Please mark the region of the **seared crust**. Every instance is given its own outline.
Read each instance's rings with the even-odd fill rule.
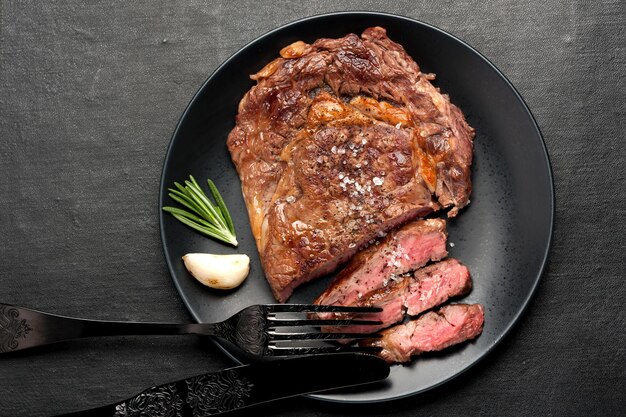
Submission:
[[[252,228],[268,281],[278,301],[286,301],[295,287],[303,282],[331,272],[379,233],[443,207],[451,207],[450,217],[469,202],[473,130],[468,126],[459,110],[430,83],[431,75],[421,73],[418,66],[399,45],[389,40],[383,27],[366,29],[361,37],[351,34],[339,39],[320,39],[310,45],[299,41],[282,49],[280,56],[251,77],[258,82],[241,100],[236,126],[228,137],[228,147],[239,174]]]

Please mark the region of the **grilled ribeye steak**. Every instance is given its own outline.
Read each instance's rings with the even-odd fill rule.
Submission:
[[[361,346],[375,346],[383,348],[378,355],[390,363],[397,362],[407,362],[412,357],[428,351],[438,351],[450,346],[475,338],[482,332],[484,320],[484,308],[478,304],[452,304],[427,313],[409,322],[391,327],[381,332],[383,338],[361,342]]]
[[[447,301],[451,298],[466,295],[471,289],[471,281],[469,270],[456,259],[450,258],[419,269],[412,274],[401,276],[394,280],[389,279],[385,286],[368,294],[356,302],[349,305],[360,306],[373,306],[380,307],[384,310],[377,313],[365,314],[358,318],[381,321],[381,325],[354,326],[332,329],[324,329],[324,331],[335,330],[350,332],[361,333],[371,332],[388,327],[403,320],[405,314],[416,316]],[[346,314],[341,317],[348,317]]]
[[[404,304],[407,309],[407,315],[415,316],[425,311],[442,304],[451,298],[466,295],[471,289],[471,280],[468,268],[455,259],[451,258],[425,267],[415,272],[413,277],[410,282],[404,297]]]
[[[357,315],[359,319],[366,320],[380,321],[380,325],[361,325],[336,327],[326,326],[321,329],[325,332],[373,333],[380,329],[386,328],[401,321],[404,317],[406,312],[405,299],[405,295],[408,289],[411,279],[405,275],[396,280],[390,280],[388,285],[372,292],[360,300],[349,305],[356,306],[373,306],[382,308],[382,312],[362,314]],[[321,318],[332,319],[349,319],[354,317],[354,314],[344,313],[327,313],[316,315]]]
[[[284,302],[298,284],[333,271],[379,233],[443,207],[450,207],[448,215],[453,216],[469,202],[473,131],[465,121],[461,111],[431,84],[432,75],[423,73],[402,47],[388,38],[385,29],[375,26],[364,31],[361,37],[351,34],[339,39],[320,39],[311,44],[297,42],[282,49],[280,56],[251,77],[258,82],[241,100],[235,128],[229,134],[227,144],[240,178],[253,232],[266,276],[276,298]]]
[[[395,231],[391,232],[381,241],[358,253],[337,275],[333,281],[326,289],[313,303],[324,305],[358,305],[361,300],[368,298],[370,293],[386,286],[389,282],[400,279],[400,275],[418,269],[430,261],[437,261],[447,256],[446,243],[447,236],[444,219],[430,219],[414,221]]]

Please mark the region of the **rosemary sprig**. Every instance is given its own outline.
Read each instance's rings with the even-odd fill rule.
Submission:
[[[183,185],[177,182],[174,183],[176,189],[170,187],[168,196],[190,211],[174,207],[163,207],[163,210],[170,213],[177,219],[186,225],[204,234],[227,243],[237,246],[238,245],[232,220],[224,201],[214,183],[209,178],[207,181],[210,192],[215,202],[211,202],[205,193],[200,187],[194,177],[190,175]]]

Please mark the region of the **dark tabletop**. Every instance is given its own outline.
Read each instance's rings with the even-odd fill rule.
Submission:
[[[626,315],[622,304],[626,296],[624,267],[626,239],[625,134],[626,8],[623,1],[579,1],[415,2],[332,1],[216,2],[168,1],[73,2],[1,1],[0,108],[0,301],[67,315],[116,320],[187,321],[191,319],[167,272],[159,232],[157,196],[162,165],[174,126],[194,92],[222,61],[260,34],[301,17],[337,10],[379,10],[412,17],[435,25],[470,43],[505,73],[527,102],[543,133],[552,162],[556,193],[556,225],[548,266],[535,298],[516,327],[487,358],[458,378],[428,393],[393,402],[366,406],[340,405],[299,398],[257,408],[256,415],[295,416],[618,415],[626,409]],[[0,358],[0,416],[47,416],[121,400],[152,385],[232,365],[215,347],[194,337],[122,338],[61,344],[32,353]]]

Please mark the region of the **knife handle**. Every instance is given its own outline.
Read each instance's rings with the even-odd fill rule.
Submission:
[[[342,353],[337,354],[301,356],[277,361],[269,361],[227,369],[216,372],[204,374],[150,388],[137,395],[122,402],[90,410],[63,415],[63,417],[91,416],[128,417],[141,415],[186,417],[211,416],[266,402],[308,393],[384,380],[389,375],[389,365],[383,360],[371,355]]]
[[[247,366],[242,366],[208,374],[200,375],[175,382],[150,388],[133,397],[121,402],[93,409],[64,414],[56,417],[80,417],[95,416],[100,417],[153,416],[174,416],[178,417],[209,416],[222,413],[247,406],[246,401],[250,398],[253,385],[246,375]]]

